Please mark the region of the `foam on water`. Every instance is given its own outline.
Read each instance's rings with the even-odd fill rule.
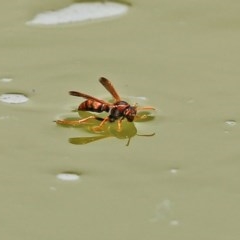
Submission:
[[[78,22],[87,21],[105,18],[117,16],[124,14],[128,11],[128,5],[112,2],[108,2],[104,3],[98,2],[94,2],[92,3],[76,3],[69,6],[65,8],[54,11],[50,11],[38,14],[31,20],[26,23],[32,25],[49,25],[64,24]]]

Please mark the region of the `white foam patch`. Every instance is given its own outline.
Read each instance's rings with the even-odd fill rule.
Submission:
[[[77,22],[94,20],[111,17],[118,16],[124,14],[128,11],[128,6],[124,4],[109,2],[104,3],[100,2],[95,2],[91,3],[76,3],[69,6],[65,8],[54,11],[50,11],[38,14],[32,20],[27,22],[27,24],[34,25],[51,25],[71,23]]]
[[[13,104],[24,103],[28,101],[29,99],[25,96],[22,94],[17,94],[11,93],[13,94],[4,94],[0,95],[0,101],[7,103]]]

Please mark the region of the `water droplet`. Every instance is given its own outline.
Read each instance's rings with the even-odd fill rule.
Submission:
[[[0,120],[6,120],[10,118],[9,116],[5,115],[6,116],[2,115],[4,116],[0,116]]]
[[[228,120],[224,122],[226,123],[225,124],[229,126],[234,126],[238,123],[234,120]]]
[[[57,190],[56,187],[51,186],[49,189],[52,191],[56,191]]]
[[[1,79],[0,80],[2,82],[7,83],[12,81],[14,79],[8,78],[3,78]]]
[[[175,174],[176,174],[180,171],[179,170],[178,168],[172,168],[171,170],[170,168],[170,173]]]
[[[59,173],[57,176],[58,179],[65,181],[76,181],[80,179],[80,178],[79,174],[75,173],[72,173],[66,172],[64,173]]]
[[[179,225],[179,221],[177,220],[171,220],[170,223],[171,226],[178,226]]]

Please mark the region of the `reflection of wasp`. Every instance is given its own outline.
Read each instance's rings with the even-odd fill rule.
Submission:
[[[118,131],[117,125],[115,122],[111,124],[106,124],[102,126],[101,131],[97,131],[96,129],[91,127],[91,124],[86,124],[88,125],[82,124],[80,127],[89,133],[94,134],[96,135],[85,137],[77,137],[69,138],[69,142],[73,144],[80,145],[82,145],[110,137],[115,137],[119,139],[128,139],[126,146],[129,146],[130,141],[132,137],[137,136],[154,136],[155,134],[156,133],[148,134],[138,134],[135,126],[133,122],[122,122],[123,127],[119,130]],[[142,122],[143,121],[149,121],[151,120],[155,117],[147,114],[150,114],[146,112],[142,112],[138,121]],[[83,112],[79,113],[81,116],[85,115],[85,117],[90,115],[88,113],[84,114],[83,115]],[[63,121],[73,121],[75,120],[66,119]],[[99,118],[95,119],[98,120],[103,121],[103,118]]]
[[[109,113],[109,116],[102,118],[92,115],[82,119],[76,120],[57,120],[56,123],[66,125],[70,125],[74,126],[82,124],[90,119],[94,119],[101,120],[101,124],[97,127],[101,129],[101,128],[105,122],[109,121],[110,122],[114,122],[118,120],[117,126],[120,131],[121,127],[122,120],[126,118],[131,123],[135,118],[137,113],[137,109],[139,109],[136,105],[131,106],[130,104],[126,102],[121,100],[120,96],[118,94],[110,81],[103,77],[99,79],[100,82],[111,94],[114,97],[115,101],[114,103],[107,102],[103,100],[98,99],[94,97],[80,92],[72,91],[69,92],[70,95],[80,97],[87,99],[87,100],[80,104],[78,108],[79,111],[88,111],[100,113],[105,112]],[[154,107],[144,107],[140,109],[146,109],[154,110]]]

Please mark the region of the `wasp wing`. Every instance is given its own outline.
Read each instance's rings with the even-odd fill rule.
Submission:
[[[86,94],[84,93],[79,92],[75,91],[69,91],[69,94],[73,96],[81,97],[87,99],[93,100],[100,103],[108,105],[113,105],[105,101],[94,97]]]
[[[121,101],[121,99],[114,87],[111,82],[107,79],[103,77],[102,76],[99,80],[101,84],[105,87],[107,91],[111,93],[111,94],[117,102],[120,101]]]
[[[78,145],[82,145],[86,144],[102,139],[109,137],[107,136],[101,135],[101,136],[85,137],[79,137],[73,138],[69,138],[69,142],[72,144]]]

